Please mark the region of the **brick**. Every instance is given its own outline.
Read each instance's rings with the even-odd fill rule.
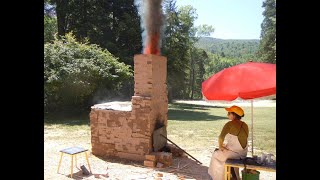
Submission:
[[[128,152],[128,145],[115,143],[115,148],[117,151],[121,151]]]
[[[136,160],[137,161],[143,161],[144,159],[144,155],[142,155],[131,153],[122,152],[118,152],[117,151],[116,156],[124,159]]]
[[[97,113],[93,110],[92,110],[89,115],[91,121],[97,121],[98,117]]]
[[[156,156],[154,155],[145,155],[145,159],[148,160],[152,161],[156,161]]]
[[[138,138],[150,138],[150,137],[145,135],[145,134],[136,133],[132,133],[131,136],[131,137]]]
[[[158,177],[163,177],[163,174],[161,173],[156,173],[155,176]]]
[[[157,162],[163,163],[166,166],[171,166],[173,164],[172,153],[164,152],[154,152],[150,154],[157,156],[156,157]]]
[[[156,165],[156,161],[151,161],[145,160],[144,162],[144,166],[151,167],[155,167]]]
[[[103,136],[99,136],[99,142],[102,143],[106,143],[107,139],[107,138]]]
[[[103,156],[108,155],[115,155],[115,147],[114,149],[115,145],[113,144],[107,144],[96,143],[92,144],[92,153],[95,155]]]

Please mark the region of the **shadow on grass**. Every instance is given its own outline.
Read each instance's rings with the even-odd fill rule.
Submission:
[[[168,120],[188,121],[211,121],[220,120],[224,120],[227,118],[224,116],[219,116],[211,115],[207,112],[192,111],[186,110],[169,109],[168,112]]]
[[[192,104],[182,103],[171,103],[170,105],[169,103],[169,108],[187,109],[190,110],[208,110],[214,108],[225,108],[223,107],[215,106],[199,105]]]
[[[187,178],[190,179],[195,179],[208,180],[210,179],[208,173],[208,167],[198,163],[194,160],[190,158],[184,157],[177,157],[173,160],[173,164],[171,168],[170,167],[168,168],[159,169],[159,171],[165,172],[169,172],[178,176],[179,177],[180,177],[183,179]]]
[[[58,124],[71,126],[80,125],[90,125],[89,116],[89,114],[90,112],[85,111],[77,114],[60,113],[58,114],[48,114],[44,115],[44,125],[51,125]]]
[[[227,118],[223,116],[217,116],[211,115],[207,112],[195,111],[198,110],[208,110],[212,108],[222,108],[224,107],[211,106],[201,105],[197,105],[181,103],[173,103],[169,105],[168,115],[168,119],[170,120],[189,121],[207,121],[222,120]],[[81,125],[90,125],[90,122],[89,117],[90,111],[82,111],[84,112],[74,113],[63,112],[52,114],[45,114],[44,124],[47,125],[51,125],[58,124],[70,126]],[[170,109],[170,108],[174,108],[175,109]]]

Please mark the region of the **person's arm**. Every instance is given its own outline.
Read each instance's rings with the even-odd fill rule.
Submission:
[[[229,122],[225,124],[219,136],[219,141],[218,139],[219,145],[219,149],[223,149],[222,150],[224,149],[223,145],[224,139],[227,133],[229,133],[230,127],[230,122]]]

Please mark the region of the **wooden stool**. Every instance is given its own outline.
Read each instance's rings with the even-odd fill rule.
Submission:
[[[65,148],[67,149],[60,150],[61,154],[57,172],[59,173],[59,169],[61,164],[63,154],[65,153],[66,154],[71,155],[71,177],[72,179],[73,171],[73,158],[75,155],[75,163],[77,167],[77,160],[76,155],[80,153],[84,153],[86,157],[86,160],[88,164],[91,175],[92,173],[91,168],[89,163],[87,151],[89,150],[87,149],[86,149],[79,147],[71,147],[69,148]]]
[[[245,168],[242,160],[236,159],[227,159],[225,163],[225,180],[230,180],[231,174],[231,167]],[[261,166],[248,164],[246,166],[247,169],[261,170],[263,171],[276,172],[276,164],[270,165],[259,165]]]

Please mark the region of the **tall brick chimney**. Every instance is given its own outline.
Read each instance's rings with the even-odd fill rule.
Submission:
[[[99,156],[116,156],[122,158],[134,160],[144,160],[144,155],[151,153],[153,150],[153,144],[159,142],[153,142],[152,134],[154,130],[162,126],[167,127],[167,116],[168,110],[167,87],[166,81],[167,71],[167,57],[149,54],[140,54],[134,56],[134,79],[135,83],[134,88],[134,95],[131,100],[131,104],[115,103],[114,102],[94,105],[91,109],[90,116],[92,151],[93,154]],[[131,109],[127,107],[131,105]],[[160,146],[164,146],[162,143]]]

